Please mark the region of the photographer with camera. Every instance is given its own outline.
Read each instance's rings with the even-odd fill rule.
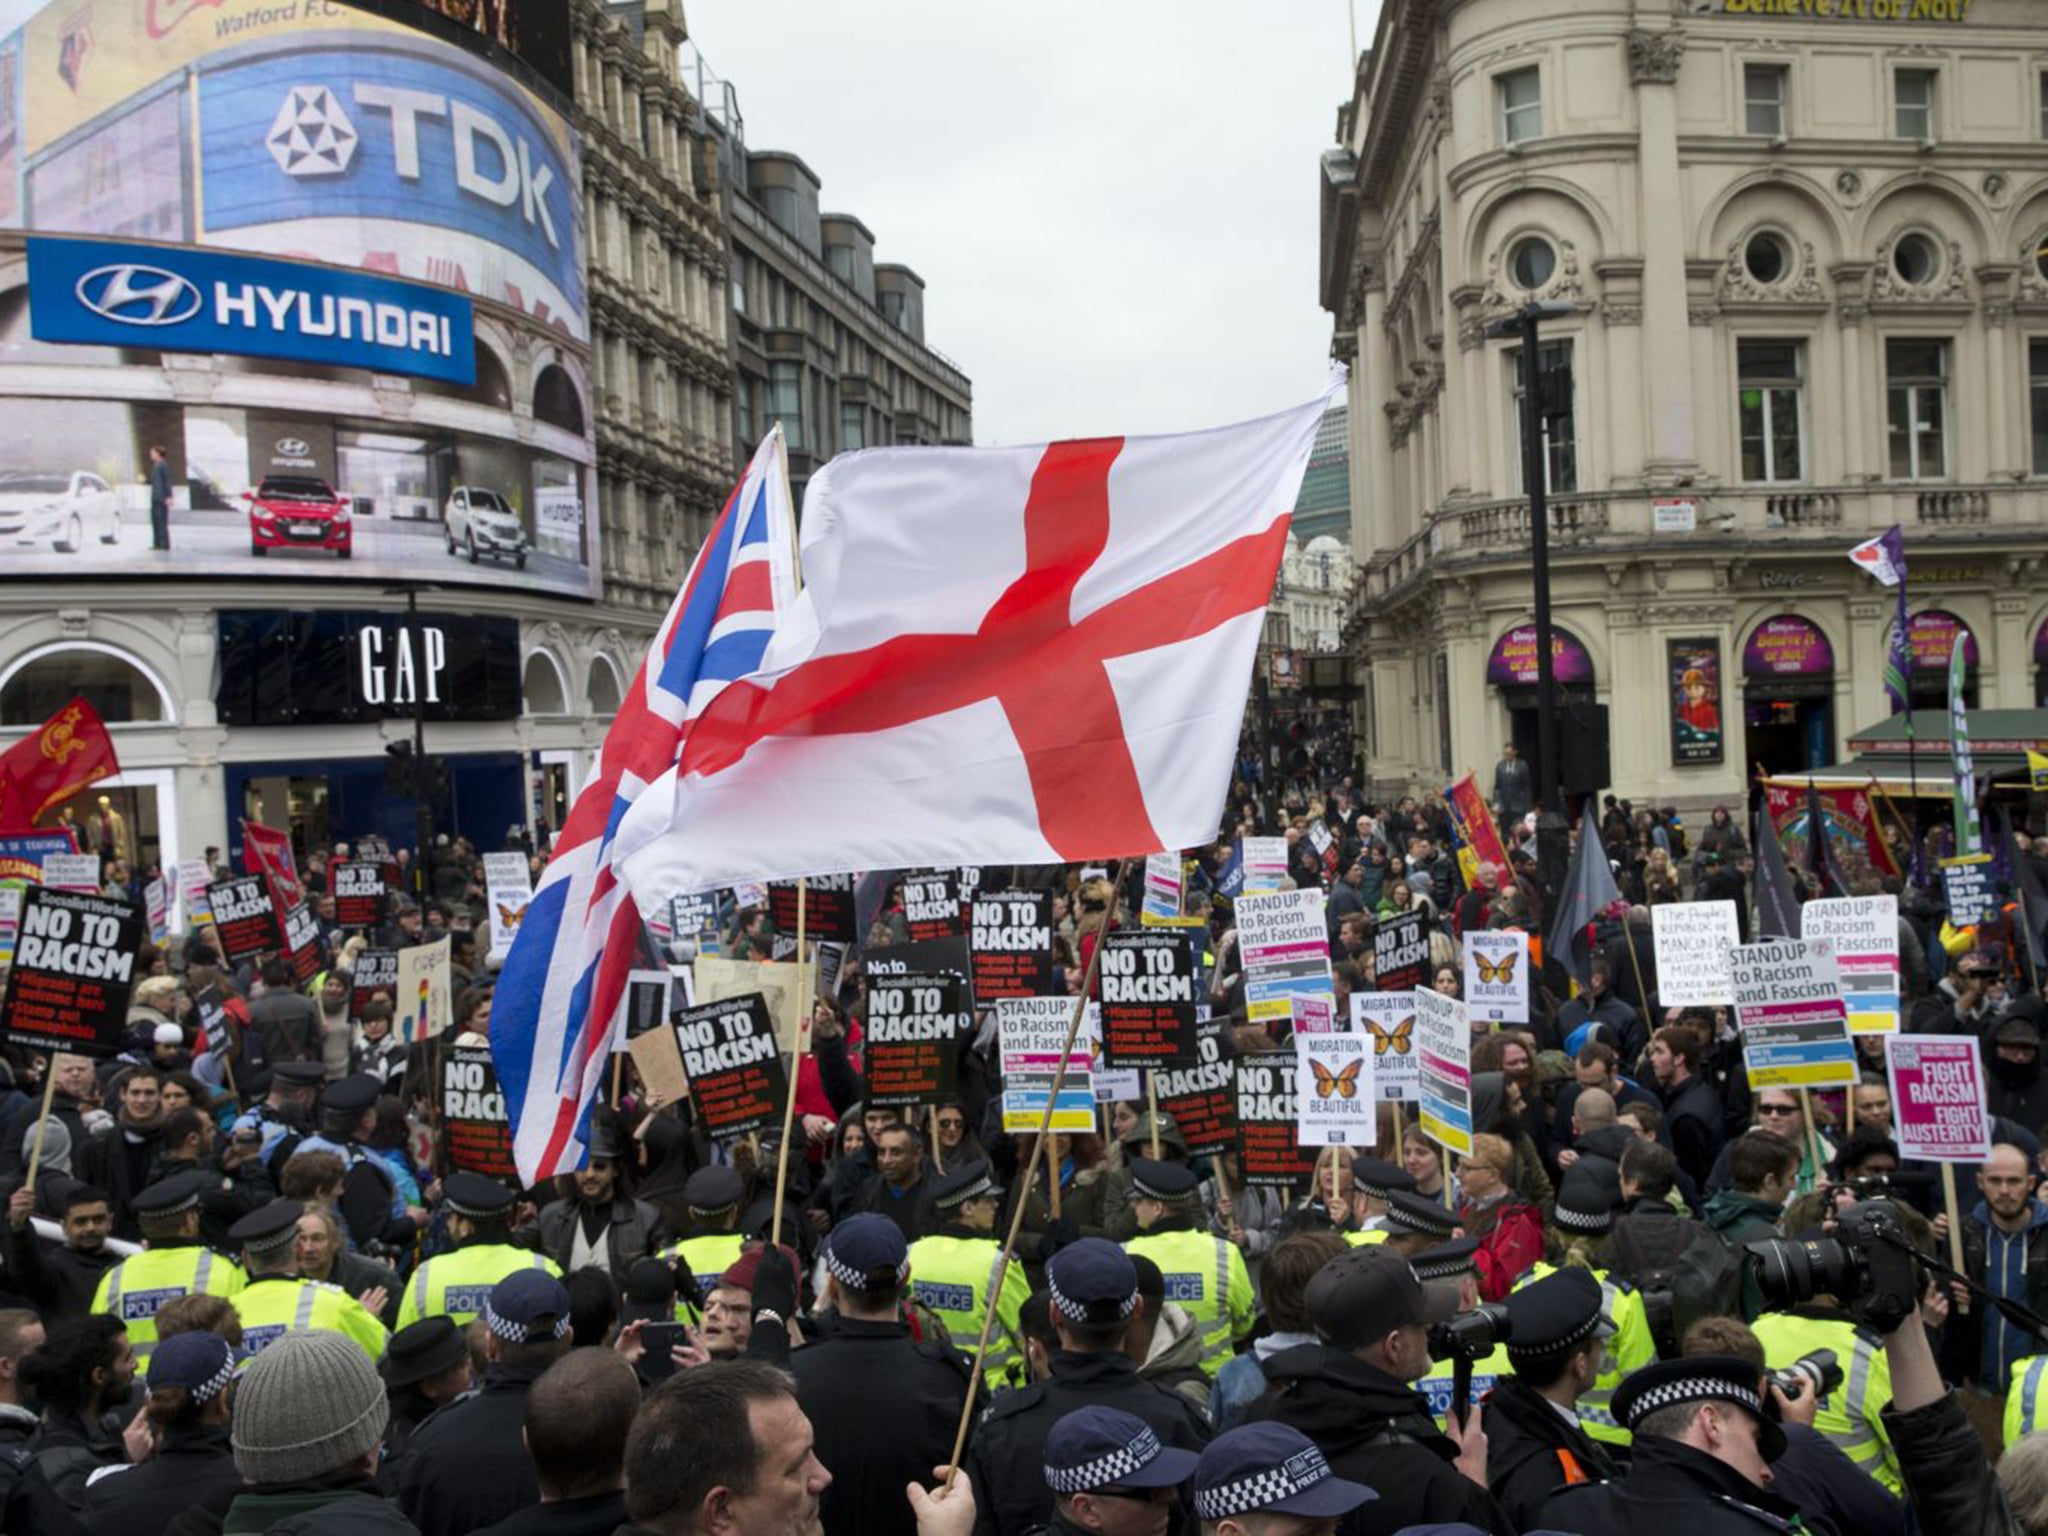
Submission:
[[[1585,1432],[1577,1404],[1595,1386],[1614,1325],[1603,1313],[1603,1288],[1588,1270],[1565,1269],[1517,1289],[1504,1304],[1509,1328],[1506,1349],[1512,1372],[1485,1397],[1483,1420],[1488,1440],[1489,1483],[1494,1496],[1519,1528],[1532,1528],[1541,1505],[1560,1487],[1611,1478],[1617,1469],[1607,1450]]]
[[[1482,1306],[1477,1239],[1464,1236],[1415,1255],[1412,1261],[1417,1276],[1427,1283],[1440,1281],[1457,1287],[1458,1307],[1452,1319],[1431,1333],[1432,1366],[1414,1385],[1429,1400],[1432,1413],[1441,1425],[1450,1417],[1455,1403],[1460,1362],[1464,1367],[1467,1404],[1484,1398],[1497,1382],[1506,1378],[1512,1369],[1505,1344],[1495,1337],[1490,1324],[1502,1315],[1501,1305]],[[1453,1347],[1440,1350],[1439,1342]]]

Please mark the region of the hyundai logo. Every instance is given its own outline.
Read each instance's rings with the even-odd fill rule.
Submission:
[[[285,437],[276,440],[274,447],[277,455],[286,458],[304,458],[310,454],[310,446],[305,440],[294,437]]]
[[[97,268],[78,279],[75,290],[81,305],[104,319],[120,323],[152,327],[179,324],[198,314],[204,301],[196,285],[183,276],[149,265],[119,264]]]

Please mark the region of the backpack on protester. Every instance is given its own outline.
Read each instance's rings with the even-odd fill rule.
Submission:
[[[1619,1214],[1600,1258],[1613,1277],[1632,1284],[1642,1297],[1651,1333],[1661,1359],[1677,1359],[1684,1334],[1698,1321],[1709,1316],[1740,1315],[1741,1259],[1716,1233],[1698,1220],[1674,1214]]]

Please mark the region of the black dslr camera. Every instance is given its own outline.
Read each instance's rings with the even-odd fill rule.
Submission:
[[[1483,1304],[1430,1327],[1426,1343],[1432,1360],[1450,1359],[1453,1363],[1453,1389],[1451,1413],[1461,1427],[1467,1420],[1470,1402],[1471,1378],[1474,1364],[1511,1339],[1512,1323],[1506,1307],[1498,1304]]]
[[[1831,1350],[1823,1348],[1810,1351],[1784,1369],[1768,1372],[1769,1379],[1789,1400],[1797,1400],[1810,1388],[1817,1398],[1825,1397],[1841,1387],[1845,1378],[1837,1354]]]
[[[1920,1263],[1890,1203],[1882,1200],[1865,1200],[1842,1208],[1835,1217],[1836,1237],[1807,1240],[1775,1239],[1745,1245],[1755,1262],[1758,1284],[1767,1303],[1782,1309],[1811,1300],[1817,1293],[1830,1295],[1883,1335],[1891,1333],[1916,1311],[1921,1289]]]

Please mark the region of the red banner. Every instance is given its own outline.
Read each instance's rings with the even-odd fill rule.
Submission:
[[[1462,847],[1470,850],[1475,862],[1467,877],[1477,884],[1477,866],[1490,865],[1497,871],[1496,888],[1504,889],[1512,883],[1512,873],[1504,846],[1491,812],[1473,774],[1468,773],[1445,789],[1445,802],[1455,836]]]
[[[289,833],[244,819],[242,823],[245,871],[250,874],[266,874],[275,880],[286,905],[297,903],[304,899],[297,871]]]
[[[110,736],[93,706],[82,696],[73,699],[40,727],[0,754],[0,832],[32,831],[37,820],[51,808],[98,781],[121,771]]]
[[[1858,876],[1898,875],[1899,870],[1891,849],[1880,830],[1875,799],[1866,788],[1815,789],[1843,876],[1856,888],[1862,883]],[[1807,791],[1805,784],[1789,781],[1764,781],[1765,803],[1788,865],[1796,869],[1805,865],[1810,830],[1806,825]]]

